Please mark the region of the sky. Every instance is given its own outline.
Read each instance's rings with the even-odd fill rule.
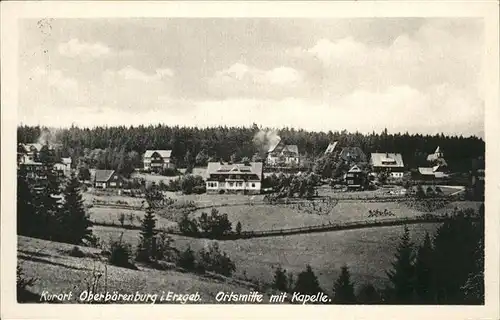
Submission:
[[[483,35],[483,20],[471,18],[357,18],[353,19],[267,18],[132,18],[101,19],[77,19],[21,20],[19,27],[19,94],[18,123],[62,127],[75,126],[159,124],[204,127],[222,125],[250,126],[254,123],[267,127],[291,127],[317,131],[342,130],[365,132],[380,131],[432,134],[439,133],[484,136],[484,101],[482,79]]]

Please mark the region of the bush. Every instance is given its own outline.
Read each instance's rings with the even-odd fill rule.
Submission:
[[[130,261],[132,253],[131,247],[129,244],[123,243],[121,238],[117,241],[113,239],[110,243],[110,255],[108,260],[110,264],[121,267],[130,268],[136,268]]]
[[[178,222],[179,228],[181,233],[188,236],[197,235],[199,234],[199,229],[196,220],[191,220],[186,213],[184,215],[179,223]]]
[[[180,174],[180,173],[177,169],[173,168],[164,168],[161,172],[160,170],[160,175],[167,176],[176,176]]]
[[[206,186],[204,185],[202,186],[195,186],[193,189],[193,193],[198,194],[202,194],[206,192]]]
[[[196,267],[195,258],[194,252],[192,251],[190,247],[188,247],[182,252],[180,254],[178,261],[178,266],[188,271],[195,271]]]
[[[202,248],[199,253],[200,257],[200,263],[204,270],[208,271],[212,271],[219,274],[226,276],[230,276],[236,269],[235,265],[225,252],[220,251],[217,241],[209,246],[208,250]]]
[[[221,214],[214,208],[212,208],[210,216],[206,213],[202,213],[198,220],[198,224],[203,232],[208,234],[210,237],[215,238],[219,237],[232,231],[232,225],[228,218],[228,214]]]
[[[75,246],[69,251],[69,255],[73,257],[85,257],[85,253],[77,246]]]

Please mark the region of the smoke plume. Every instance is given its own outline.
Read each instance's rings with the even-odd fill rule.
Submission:
[[[264,154],[268,152],[273,149],[279,143],[281,139],[278,135],[277,131],[266,131],[260,130],[260,131],[256,133],[253,139],[253,141],[255,145],[259,150],[261,154]]]
[[[43,128],[38,138],[37,143],[44,145],[48,144],[49,146],[53,146],[58,143],[58,130],[51,128]]]

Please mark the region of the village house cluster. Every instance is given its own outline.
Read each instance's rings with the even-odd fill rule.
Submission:
[[[280,172],[288,174],[296,174],[307,170],[304,159],[300,154],[298,146],[286,143],[278,137],[277,141],[267,149],[266,156],[263,161],[238,163],[208,162],[204,179],[207,193],[233,193],[256,194],[261,193],[265,173]],[[405,165],[401,153],[385,152],[378,152],[372,153],[367,157],[358,146],[347,146],[339,148],[339,141],[334,141],[326,147],[323,157],[329,157],[335,154],[337,162],[341,162],[348,165],[342,176],[342,182],[347,190],[364,190],[375,181],[379,181],[383,178],[392,181],[401,181],[409,172],[409,168]],[[38,177],[42,166],[41,154],[42,148],[46,147],[46,152],[53,156],[56,152],[58,145],[45,145],[38,143],[19,144],[17,156],[18,167],[23,167],[29,177],[34,178]],[[443,152],[438,145],[434,153],[427,155],[428,166],[415,168],[413,179],[424,181],[438,181],[448,178],[450,173]],[[146,150],[143,156],[143,167],[135,170],[151,173],[160,174],[167,169],[176,169],[171,150]],[[112,188],[123,188],[125,179],[114,170],[89,169],[90,180],[84,181],[90,186],[103,189]],[[75,171],[71,157],[55,157],[54,170],[63,176],[68,176]],[[472,185],[484,185],[484,169],[480,169],[471,174]]]

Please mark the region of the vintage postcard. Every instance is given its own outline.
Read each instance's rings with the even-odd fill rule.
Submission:
[[[35,318],[165,317],[203,319],[265,318],[288,319],[318,318],[343,319],[398,318],[499,319],[499,228],[498,59],[498,2],[465,2],[100,2],[2,2],[2,8],[2,319]]]

